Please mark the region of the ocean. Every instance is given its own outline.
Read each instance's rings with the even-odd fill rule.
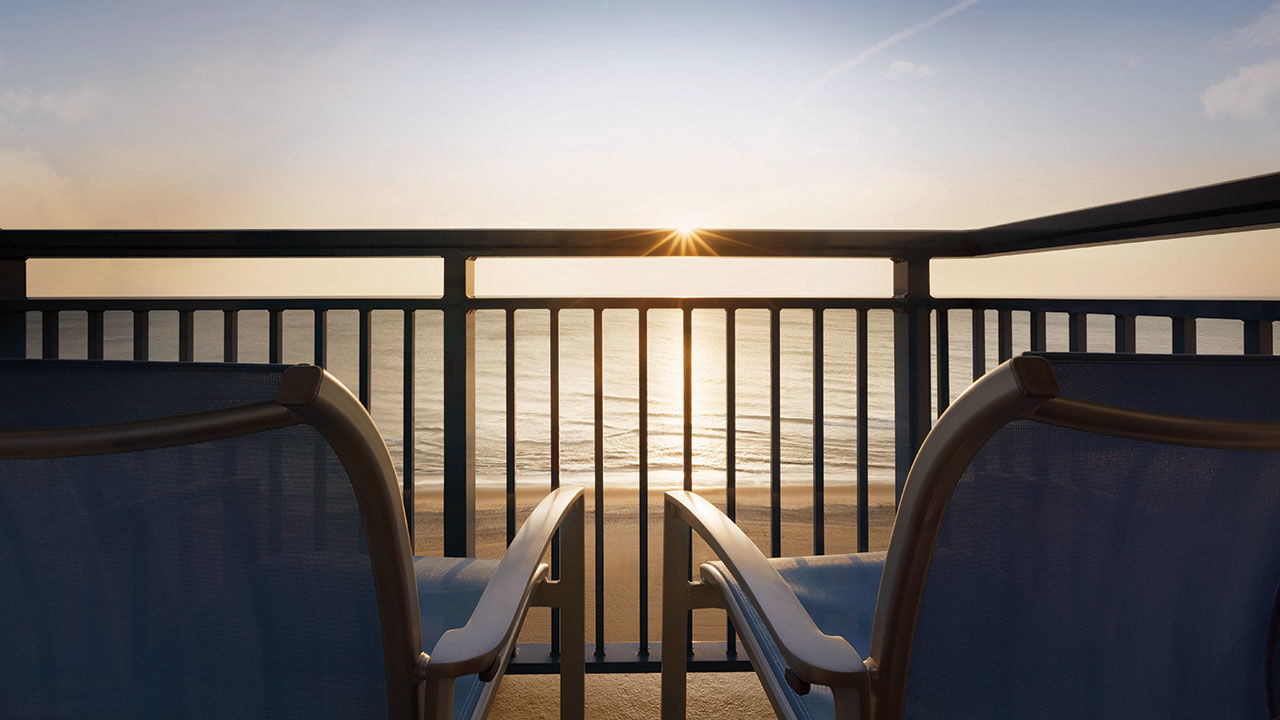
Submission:
[[[639,476],[638,351],[637,310],[606,310],[603,314],[603,452],[606,485],[635,487]],[[680,487],[683,473],[681,311],[648,311],[648,477],[651,488]],[[551,461],[549,312],[523,309],[516,312],[516,467],[519,486],[549,486]],[[735,316],[736,481],[741,486],[768,485],[770,461],[769,313],[765,310],[738,310]],[[856,311],[827,309],[823,316],[822,422],[824,482],[830,486],[857,482]],[[725,310],[694,310],[692,322],[693,487],[723,487],[729,460],[726,451]],[[591,309],[560,311],[560,467],[562,484],[590,486],[594,479],[594,386]],[[781,311],[781,481],[787,485],[810,485],[813,477],[813,313],[807,309]],[[504,486],[507,466],[505,312],[480,310],[476,316],[476,473],[479,486]],[[437,311],[417,312],[414,399],[414,483],[428,490],[440,487],[442,475],[441,314]],[[893,483],[893,355],[891,311],[868,312],[868,476],[871,483]],[[398,310],[374,312],[371,413],[386,441],[399,473],[403,471],[402,315]],[[356,311],[329,311],[328,369],[354,392],[358,384]],[[969,311],[952,311],[949,324],[950,394],[954,398],[969,384],[972,372]],[[309,310],[284,312],[283,361],[313,361],[313,318]],[[1201,320],[1198,325],[1199,352],[1242,352],[1242,325],[1239,321]],[[178,313],[154,310],[150,316],[150,359],[178,360]],[[240,312],[240,361],[267,361],[267,311]],[[195,314],[195,360],[222,360],[222,314],[202,311]],[[105,358],[132,358],[132,315],[127,312],[105,313]],[[86,357],[86,313],[66,311],[59,320],[60,357]],[[1144,317],[1138,319],[1138,352],[1168,352],[1172,338],[1169,319]],[[1089,350],[1112,351],[1115,326],[1110,316],[1089,316]],[[1067,349],[1066,315],[1048,315],[1048,350]],[[1030,348],[1026,313],[1014,313],[1014,353]],[[987,313],[987,368],[995,367],[997,347],[995,313]],[[28,315],[28,355],[39,356],[41,327],[37,313]]]

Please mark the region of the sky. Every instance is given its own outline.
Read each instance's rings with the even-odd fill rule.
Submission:
[[[0,228],[433,227],[973,228],[1276,171],[1280,152],[1280,1],[923,0],[822,2],[767,0],[546,0],[441,2],[398,0],[277,0],[225,2],[6,0],[0,12]],[[1280,230],[974,262],[935,263],[936,293],[1117,295],[1095,271],[1099,267],[1140,267],[1154,284],[1135,291],[1133,272],[1119,272],[1111,282],[1140,293],[1279,297]],[[58,292],[57,278],[85,292],[126,291],[155,271],[83,265],[71,272],[32,268],[32,291]],[[209,271],[169,264],[164,274],[180,285]],[[735,269],[721,273],[784,284],[788,275]],[[830,291],[862,295],[884,283],[843,288],[837,278]],[[562,278],[550,270],[525,276],[556,287]],[[686,272],[695,286],[706,270]]]

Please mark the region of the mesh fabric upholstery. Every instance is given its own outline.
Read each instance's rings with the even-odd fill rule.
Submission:
[[[347,475],[327,443],[310,426],[297,426],[173,448],[64,459],[0,460],[0,707],[5,717],[184,718],[386,718],[387,711],[379,616],[362,524]],[[0,363],[0,427],[10,429],[110,423],[162,417],[272,400],[283,366],[17,361]]]
[[[865,656],[869,648],[872,623],[885,556],[883,552],[805,557],[775,558],[768,560],[787,583],[822,633],[844,637],[856,651]],[[815,684],[803,697],[794,692],[782,677],[787,665],[769,631],[734,577],[722,563],[712,562],[728,582],[733,602],[739,606],[747,620],[747,628],[738,628],[739,634],[754,634],[762,649],[767,671],[775,675],[784,692],[783,701],[790,705],[800,719],[831,718],[833,711],[833,698],[829,688]]]
[[[436,643],[446,631],[464,626],[473,612],[488,581],[499,564],[499,560],[450,557],[414,557],[414,564],[420,606],[423,610],[421,620],[423,649],[430,654]],[[470,718],[487,686],[474,674],[457,678],[454,687],[454,718]]]
[[[1266,665],[1270,630],[1280,578],[1280,453],[1210,450],[1129,440],[1023,420],[1006,426],[987,442],[965,471],[946,510],[925,585],[912,648],[905,716],[912,718],[1147,718],[1268,717]],[[1085,356],[1049,355],[1064,396],[1132,408],[1204,417],[1269,420],[1280,419],[1280,363],[1196,358],[1131,358],[1121,361]]]

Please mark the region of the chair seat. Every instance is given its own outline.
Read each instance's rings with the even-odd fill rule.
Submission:
[[[876,601],[885,558],[885,552],[805,557],[773,558],[769,562],[793,591],[822,633],[845,637],[859,653],[865,655],[869,648]],[[807,695],[797,695],[784,680],[785,661],[759,615],[755,612],[744,591],[722,562],[709,562],[725,579],[731,595],[725,600],[734,603],[747,621],[747,626],[736,629],[745,641],[749,633],[764,653],[762,659],[776,678],[797,719],[830,718],[834,711],[832,695],[827,687],[814,685]]]
[[[419,598],[422,633],[422,646],[428,654],[432,653],[436,643],[446,631],[464,626],[474,610],[489,580],[499,564],[499,560],[489,559],[426,556],[413,559]],[[457,678],[454,690],[454,718],[470,718],[488,685],[473,674]]]

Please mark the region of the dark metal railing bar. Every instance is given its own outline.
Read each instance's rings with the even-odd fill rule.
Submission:
[[[931,300],[933,308],[964,309],[981,308],[991,310],[1009,309],[1014,311],[1076,313],[1086,314],[1183,317],[1247,320],[1280,318],[1280,300],[1240,300],[1184,299],[1178,300],[1106,299],[945,298]]]
[[[813,464],[812,497],[813,546],[815,555],[825,554],[824,441],[825,426],[823,401],[824,345],[823,310],[817,308],[813,309],[813,370],[813,401],[812,426]]]
[[[948,311],[941,309],[935,311],[937,373],[936,377],[937,413],[939,417],[949,406],[950,389],[949,384],[949,334]]]
[[[1088,345],[1087,340],[1087,315],[1084,313],[1068,313],[1068,348],[1070,352],[1087,352]]]
[[[972,335],[971,339],[972,357],[972,379],[976,381],[986,373],[986,355],[985,310],[981,307],[972,309]]]
[[[892,309],[903,306],[902,301],[892,298],[851,298],[829,297],[806,298],[798,297],[778,298],[754,297],[543,297],[486,297],[468,299],[468,307],[475,310],[522,309],[601,309],[632,310],[643,308],[656,309],[740,310],[745,309],[811,309],[815,307],[826,309]]]
[[[1273,322],[1269,320],[1259,321],[1244,322],[1244,353],[1249,354],[1269,355],[1273,354]]]
[[[177,312],[182,310],[209,311],[250,310],[254,311],[325,310],[441,310],[441,300],[408,298],[381,299],[373,298],[240,298],[35,298],[22,301],[0,300],[0,312],[14,309],[45,310],[89,310],[120,311],[141,310]],[[523,299],[514,299],[513,306]]]
[[[41,354],[44,359],[57,359],[59,355],[59,311],[45,311],[41,313],[42,337]]]
[[[89,310],[87,320],[87,358],[94,360],[100,360],[104,358],[105,343],[104,320],[104,312],[100,310]]]
[[[1012,344],[1012,311],[1007,309],[997,310],[998,362],[1002,363],[1011,358],[1013,353]]]
[[[682,382],[683,434],[683,490],[692,491],[692,460],[693,456],[692,437],[692,346],[693,342],[692,323],[692,308],[682,307]],[[693,650],[693,617],[691,609],[686,615],[687,633],[687,651],[690,655]],[[693,567],[692,542],[687,540],[685,545],[689,548],[686,559],[686,579],[692,579]],[[691,537],[692,529],[686,529],[686,533]]]
[[[1047,348],[1047,317],[1045,311],[1031,311],[1029,321],[1030,349],[1035,352],[1044,352]]]
[[[1116,315],[1114,319],[1115,327],[1115,353],[1136,353],[1136,317],[1132,315]]]
[[[358,319],[359,329],[358,360],[358,368],[359,400],[366,410],[371,411],[371,398],[372,394],[371,379],[373,360],[371,310],[365,309],[359,311]]]
[[[550,478],[550,488],[552,492],[560,486],[560,430],[559,379],[559,309],[550,309],[549,314],[549,390],[550,406],[549,410]],[[552,608],[550,627],[552,654],[558,657],[560,652],[560,616],[558,608]],[[560,539],[558,531],[553,537],[551,551],[551,575],[553,579],[560,579],[559,557]]]
[[[238,316],[239,310],[222,310],[223,322],[223,356],[224,362],[238,362],[238,339],[239,335]],[[323,366],[321,362],[317,360],[316,365]]]
[[[736,310],[727,309],[725,319],[726,430],[726,513],[731,521],[736,520]],[[736,632],[730,619],[726,618],[726,652],[731,655],[736,653]]]
[[[279,309],[270,309],[268,313],[268,363],[281,363],[283,358],[283,334],[284,330],[283,317],[283,311]]]
[[[505,387],[506,395],[506,540],[508,547],[513,540],[516,530],[516,386],[515,366],[516,348],[515,325],[515,309],[507,309],[505,313],[506,375]]]
[[[403,475],[402,479],[403,485],[402,497],[407,521],[410,547],[414,546],[416,505],[415,498],[415,471],[416,391],[415,368],[416,346],[416,313],[408,309],[403,316],[402,369],[402,434],[403,452],[402,461]]]
[[[320,367],[325,367],[327,363],[328,310],[316,309],[313,315],[314,326],[313,335],[313,363]]]
[[[604,524],[605,508],[604,485],[603,429],[603,309],[596,308],[593,314],[594,388],[594,480],[595,582],[595,630],[596,642],[595,655],[599,657],[605,655],[604,606]]]
[[[638,427],[638,540],[640,557],[638,565],[639,575],[638,596],[639,654],[646,657],[649,653],[648,624],[649,617],[648,596],[649,579],[648,562],[648,394],[647,310],[641,308],[638,312],[637,337],[637,355],[638,371],[637,380],[638,404],[637,409]]]
[[[781,557],[781,416],[780,405],[781,345],[780,310],[773,307],[770,311],[770,553],[771,557]]]
[[[869,548],[869,450],[868,427],[868,333],[867,326],[868,312],[860,309],[857,314],[856,358],[857,374],[857,546],[858,552],[866,552]]]
[[[1172,322],[1172,352],[1176,354],[1195,354],[1197,342],[1196,331],[1196,317],[1173,317]]]
[[[149,357],[149,314],[147,310],[134,310],[132,334],[133,338],[133,360],[138,361],[146,361]]]
[[[180,310],[179,315],[179,331],[178,352],[179,362],[191,362],[194,358],[194,310]]]

